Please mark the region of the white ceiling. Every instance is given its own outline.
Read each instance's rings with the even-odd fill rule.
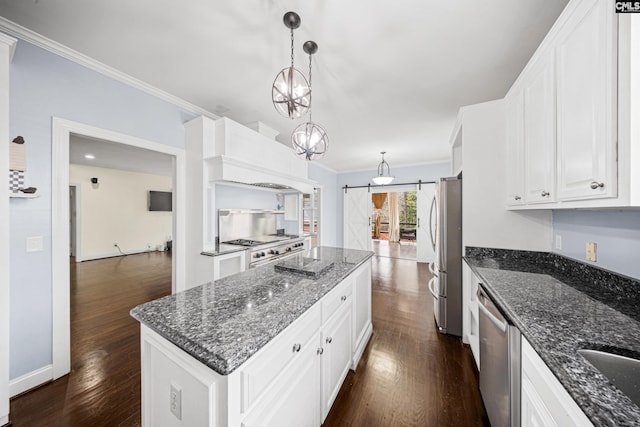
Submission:
[[[172,176],[173,172],[173,157],[165,154],[128,145],[96,139],[92,139],[72,134],[70,138],[69,157],[70,163],[91,166],[157,175]],[[87,154],[93,155],[95,159],[86,159]]]
[[[271,103],[270,86],[278,71],[289,64],[289,35],[281,20],[285,11],[298,11],[303,25],[295,31],[296,65],[307,73],[308,58],[301,49],[304,41],[311,39],[320,45],[313,64],[314,120],[326,127],[330,140],[329,153],[319,162],[337,171],[375,169],[380,160],[379,151],[387,151],[386,159],[394,167],[449,159],[449,138],[459,107],[503,97],[565,5],[568,0],[460,0],[456,1],[434,0],[248,0],[236,1],[202,0],[177,1],[127,0],[0,0],[0,15],[93,58],[214,113],[247,124],[258,120],[282,132],[278,139],[285,144],[293,128],[301,122],[280,117]]]

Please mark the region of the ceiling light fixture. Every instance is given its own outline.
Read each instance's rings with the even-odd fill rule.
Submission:
[[[308,160],[316,160],[322,158],[327,150],[328,146],[328,137],[325,129],[317,123],[313,122],[310,103],[309,108],[309,121],[298,126],[294,130],[291,136],[292,147],[296,154]],[[318,45],[313,41],[306,41],[303,46],[304,51],[309,55],[309,93],[311,93],[312,71],[311,73],[312,63],[312,55],[316,53],[318,49]]]
[[[95,157],[93,154],[86,154],[83,156],[87,159],[88,159],[92,160],[96,158]]]
[[[378,185],[386,185],[391,183],[396,178],[392,176],[391,177],[389,164],[384,160],[384,156],[387,152],[381,152],[382,157],[382,161],[378,166],[378,175],[371,180]],[[386,174],[385,176],[384,169],[385,165],[387,170]]]
[[[303,73],[298,70],[294,67],[294,39],[293,30],[300,26],[301,20],[298,14],[294,12],[288,12],[283,16],[284,25],[290,29],[291,47],[291,63],[290,67],[285,68],[278,73],[272,85],[272,101],[277,111],[284,116],[293,119],[298,118],[306,114],[310,108],[311,100],[311,90],[308,82]]]

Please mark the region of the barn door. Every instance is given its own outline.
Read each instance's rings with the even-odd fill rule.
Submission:
[[[344,195],[344,247],[349,249],[372,250],[371,223],[371,216],[372,208],[371,195],[367,188],[349,188]]]
[[[421,184],[421,189],[417,189],[417,230],[416,234],[417,246],[417,262],[433,262],[435,256],[431,240],[429,227],[430,225],[430,212],[431,204],[434,198],[435,184]]]

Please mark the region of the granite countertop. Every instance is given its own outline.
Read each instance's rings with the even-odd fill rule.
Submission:
[[[291,272],[276,271],[273,264],[259,267],[137,306],[130,311],[133,317],[204,364],[220,374],[227,375],[231,373],[294,321],[358,267],[373,256],[373,252],[329,247],[318,247],[295,257],[310,257],[333,263],[332,267],[315,280],[307,276]]]
[[[466,262],[480,279],[489,296],[504,314],[522,333],[595,426],[640,426],[640,408],[613,385],[576,351],[580,349],[604,350],[640,359],[640,282],[629,278],[551,253],[516,251],[486,250],[479,248],[467,248]]]

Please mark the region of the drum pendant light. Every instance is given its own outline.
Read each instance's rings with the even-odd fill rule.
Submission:
[[[387,152],[381,152],[382,157],[382,161],[378,166],[378,175],[371,180],[377,185],[386,185],[391,183],[396,178],[390,175],[390,168],[388,163],[384,159],[384,155]],[[384,170],[385,166],[387,170],[386,175]]]
[[[287,12],[283,18],[285,26],[290,29],[291,47],[291,63],[290,67],[282,69],[277,75],[272,85],[272,101],[277,111],[282,115],[291,119],[299,118],[307,113],[310,107],[311,101],[311,90],[308,82],[303,73],[298,70],[294,67],[294,39],[293,30],[300,26],[301,20],[298,14],[294,12]]]
[[[328,137],[325,129],[320,125],[312,121],[311,106],[309,104],[309,121],[298,126],[294,130],[291,137],[292,147],[296,154],[307,160],[316,160],[323,157],[328,147]],[[312,73],[311,75],[312,55],[316,53],[318,49],[317,44],[313,41],[306,41],[303,46],[304,51],[309,55],[309,89],[311,93]]]

